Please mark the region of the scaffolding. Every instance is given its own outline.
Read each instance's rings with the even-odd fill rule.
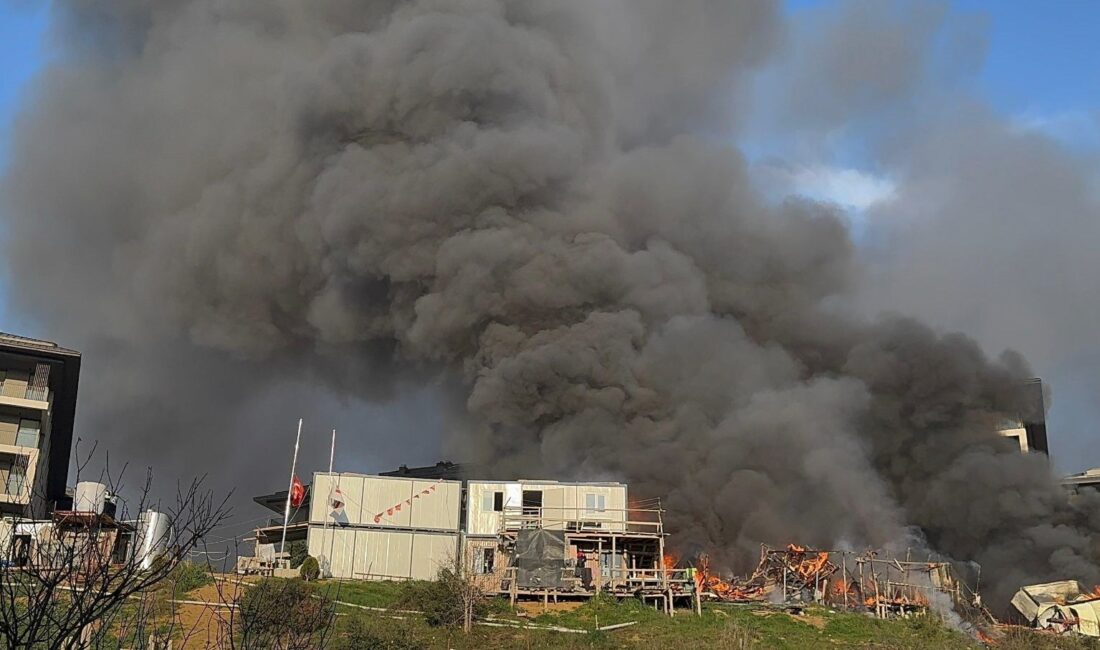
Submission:
[[[561,599],[582,599],[604,594],[620,597],[637,597],[672,615],[676,602],[685,602],[698,613],[701,609],[694,568],[680,569],[673,567],[666,557],[666,535],[663,522],[663,512],[658,502],[654,508],[600,509],[530,506],[505,508],[500,514],[498,543],[508,560],[501,579],[500,593],[509,597],[513,605],[519,598],[541,598],[544,604]],[[534,539],[536,530],[561,542],[549,545],[540,558],[529,561],[537,562],[541,571],[539,580],[524,580],[524,570],[518,563],[518,555],[528,555],[525,540]]]

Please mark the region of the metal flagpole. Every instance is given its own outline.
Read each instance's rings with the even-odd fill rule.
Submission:
[[[291,497],[293,490],[294,479],[296,468],[296,462],[299,449],[300,438],[303,421],[299,418],[297,433],[289,482],[288,493],[284,513],[284,522],[281,541],[280,552],[285,552],[285,545],[290,511]]]
[[[333,474],[334,456],[336,430],[333,428],[330,452],[330,461],[328,469],[329,489],[328,502],[326,505],[326,509],[331,507],[334,493],[332,472]],[[324,540],[327,531],[328,519],[331,518],[331,513],[324,519],[321,542],[323,547]],[[329,575],[331,578],[331,550],[325,557]],[[334,534],[332,538],[334,541]]]
[[[335,444],[336,431],[334,428],[332,431],[332,438],[330,452],[330,456],[329,473],[332,474],[333,470],[334,452]]]

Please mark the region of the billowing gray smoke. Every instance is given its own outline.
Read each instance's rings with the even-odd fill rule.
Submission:
[[[5,189],[8,263],[17,302],[64,340],[89,351],[84,410],[103,434],[165,455],[227,447],[221,422],[271,388],[279,373],[310,372],[344,399],[384,400],[442,376],[466,404],[449,444],[503,474],[625,479],[638,496],[663,496],[681,548],[707,551],[740,569],[762,542],[860,546],[908,543],[914,526],[933,548],[961,560],[977,560],[1001,597],[1022,580],[1069,576],[1096,582],[1087,533],[1100,527],[1069,506],[1042,459],[1016,454],[993,433],[1014,408],[1014,386],[1029,372],[1018,358],[987,361],[974,343],[897,316],[864,323],[844,313],[845,298],[860,273],[846,229],[828,208],[808,202],[772,206],[753,193],[743,158],[729,142],[737,136],[739,80],[773,50],[783,33],[776,7],[765,3],[557,0],[380,1],[196,0],[57,3],[54,38],[64,43],[21,119]]]

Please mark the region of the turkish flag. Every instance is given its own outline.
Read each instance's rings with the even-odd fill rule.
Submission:
[[[297,475],[294,475],[290,495],[290,503],[292,507],[299,508],[304,502],[306,491],[305,487],[301,482]]]

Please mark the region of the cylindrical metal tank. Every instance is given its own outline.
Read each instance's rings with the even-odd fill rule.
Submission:
[[[90,512],[98,514],[103,513],[108,494],[107,487],[102,483],[87,481],[77,483],[74,493],[73,504],[73,510],[77,512]]]
[[[139,518],[134,541],[135,562],[143,570],[147,570],[152,567],[153,562],[167,551],[172,529],[172,521],[168,515],[151,510],[141,513]]]

